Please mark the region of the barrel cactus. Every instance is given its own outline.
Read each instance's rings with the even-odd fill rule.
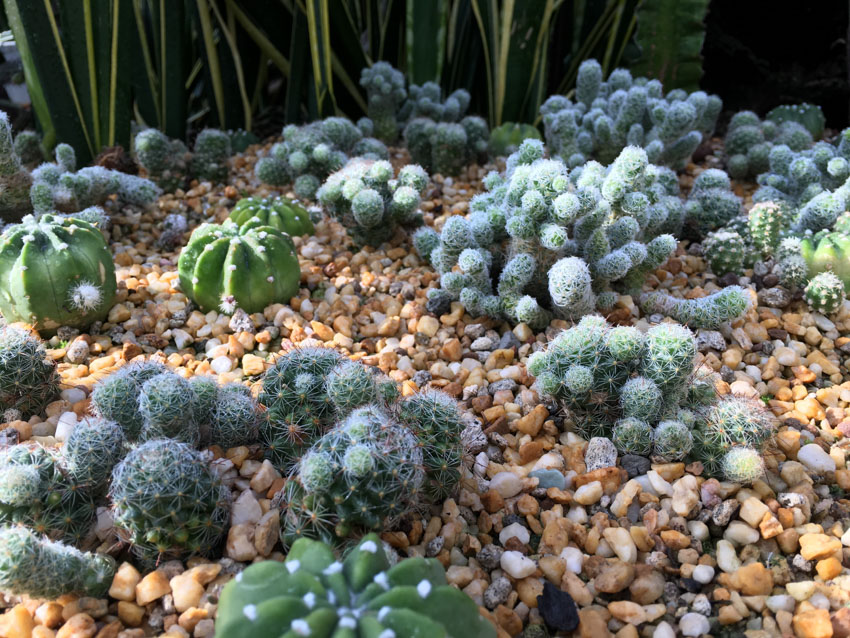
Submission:
[[[392,565],[377,534],[370,534],[362,539],[341,561],[337,560],[331,548],[317,541],[302,539],[295,542],[284,563],[268,561],[250,566],[224,587],[221,595],[215,636],[234,638],[264,638],[268,636],[309,636],[319,638],[335,636],[366,636],[380,638],[426,636],[433,637],[496,638],[496,628],[480,615],[475,603],[461,591],[448,585],[442,565],[434,558],[409,558]]]
[[[31,414],[38,413],[59,394],[59,378],[54,363],[48,360],[45,349],[35,337],[22,330],[10,327],[1,327],[0,332],[0,404],[3,410],[14,410],[27,419]]]
[[[842,281],[846,290],[850,290],[850,233],[837,231],[820,233],[812,237],[804,238],[800,244],[801,255],[809,267],[809,277],[829,270]]]
[[[116,289],[116,281],[112,256],[100,230],[87,222],[70,217],[63,217],[47,214],[37,218],[26,216],[22,222],[7,229],[0,238],[0,311],[8,322],[21,321],[32,324],[41,330],[52,332],[61,326],[85,328],[94,322],[105,319],[114,301]]]
[[[314,227],[308,212],[296,202],[280,197],[262,199],[251,197],[242,199],[236,204],[229,217],[240,226],[249,223],[256,225],[269,226],[293,236],[307,235],[314,233]]]
[[[182,250],[178,263],[181,288],[203,311],[219,310],[226,314],[232,314],[238,307],[249,313],[260,312],[271,303],[286,302],[297,293],[300,279],[300,269],[293,242],[289,236],[270,226],[253,226],[248,224],[241,227],[229,219],[223,224],[203,224],[194,231],[187,246]]]

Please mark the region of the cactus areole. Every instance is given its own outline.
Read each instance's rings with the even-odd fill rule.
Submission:
[[[94,226],[85,221],[46,214],[36,219],[31,216],[25,217],[22,223],[8,228],[0,238],[0,310],[7,322],[20,321],[33,324],[39,330],[51,333],[61,326],[84,328],[96,321],[105,319],[113,303],[116,290],[116,282],[112,256],[101,232]]]
[[[179,276],[182,290],[206,312],[217,310],[231,315],[238,307],[249,313],[259,312],[272,303],[285,303],[299,291],[300,269],[293,242],[290,236],[270,226],[254,226],[247,224],[241,227],[229,220],[222,224],[203,224],[194,231],[187,246],[182,250],[178,263]]]

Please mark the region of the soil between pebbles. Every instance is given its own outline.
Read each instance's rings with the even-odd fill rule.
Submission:
[[[311,237],[294,238],[303,274],[299,296],[256,315],[200,313],[179,290],[176,269],[180,245],[168,252],[159,247],[157,225],[168,213],[184,212],[193,227],[205,220],[222,221],[241,196],[286,192],[256,184],[252,164],[269,149],[267,144],[233,158],[228,185],[195,184],[187,191],[163,196],[153,210],[112,210],[111,239],[120,292],[106,322],[84,335],[65,331],[48,342],[49,354],[58,364],[65,390],[40,418],[0,425],[0,442],[31,441],[56,446],[88,410],[88,393],[97,380],[139,357],[161,360],[185,377],[212,373],[222,382],[254,383],[280,352],[301,345],[326,345],[384,370],[409,393],[431,385],[459,399],[469,425],[465,437],[471,453],[461,491],[431,512],[382,535],[400,556],[431,555],[446,565],[448,581],[468,593],[497,624],[501,636],[545,636],[538,600],[547,580],[570,595],[579,608],[578,636],[749,636],[850,637],[850,302],[829,318],[812,312],[756,269],[732,283],[706,272],[697,247],[682,243],[676,255],[650,277],[646,285],[688,298],[703,296],[731,283],[755,287],[758,302],[746,317],[719,331],[698,331],[699,359],[721,374],[720,392],[765,399],[780,426],[765,478],[748,487],[703,478],[700,464],[652,464],[638,456],[616,459],[588,472],[584,457],[586,442],[574,435],[555,405],[539,399],[524,363],[568,322],[555,320],[543,333],[466,314],[458,303],[438,318],[426,312],[426,289],[440,285],[436,273],[419,259],[402,232],[380,248],[352,249],[342,226],[325,218]],[[210,459],[233,492],[232,525],[221,560],[194,559],[164,563],[148,574],[121,563],[106,600],[73,597],[48,602],[0,595],[0,636],[43,638],[213,636],[217,597],[224,583],[251,561],[283,558],[272,499],[284,481],[257,448],[210,449]],[[427,223],[439,229],[448,215],[463,214],[491,166],[471,166],[463,177],[432,180],[422,204]],[[623,296],[608,320],[644,328],[663,318],[642,316],[633,299]],[[88,548],[110,549],[113,537],[108,510],[101,510]],[[700,170],[720,163],[710,154],[681,177],[684,190]],[[642,490],[637,478],[644,474],[653,490]],[[747,199],[753,185],[742,184],[737,191]],[[392,161],[403,165],[406,153],[398,151]]]

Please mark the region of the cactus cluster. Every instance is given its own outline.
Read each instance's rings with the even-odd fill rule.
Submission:
[[[191,154],[182,141],[170,139],[158,129],[148,128],[136,134],[133,144],[137,161],[149,177],[164,190],[170,192],[183,187],[190,178],[195,178],[201,181],[222,182],[228,177],[228,162],[232,152],[231,137],[229,133],[216,129],[205,129],[197,135]]]
[[[728,176],[724,171],[717,169],[707,169],[700,173],[694,181],[685,206],[684,230],[691,236],[700,237],[727,224],[740,214],[742,201],[731,189],[731,182]]]
[[[484,181],[488,191],[471,199],[469,217],[454,216],[447,219],[438,237],[434,230],[421,230],[414,239],[414,246],[440,272],[442,289],[428,292],[432,299],[460,300],[469,313],[525,322],[537,329],[547,325],[552,315],[574,318],[587,314],[597,306],[609,308],[618,297],[616,293],[639,290],[646,275],[664,263],[677,246],[672,234],[681,226],[684,210],[673,171],[649,164],[645,150],[627,146],[608,168],[592,161],[571,171],[561,161],[544,159],[541,142],[527,139],[509,159],[505,176],[492,173]]]
[[[359,245],[377,245],[391,237],[399,226],[415,226],[422,223],[422,214],[419,208],[421,195],[428,183],[428,174],[419,165],[405,165],[394,178],[393,166],[386,160],[353,159],[343,168],[329,176],[315,195],[324,207],[345,226],[352,239]]]
[[[327,638],[334,636],[367,636],[381,638],[423,636],[454,638],[496,638],[496,627],[479,614],[476,604],[460,590],[448,584],[443,566],[434,558],[408,558],[393,564],[385,552],[380,537],[370,533],[353,547],[338,561],[331,547],[315,540],[301,539],[293,544],[284,562],[267,561],[248,567],[223,588],[220,600],[215,635],[230,638],[285,635]]]
[[[615,69],[604,82],[601,64],[591,58],[579,65],[574,102],[565,96],[555,95],[548,98],[541,107],[546,141],[553,155],[557,155],[570,167],[580,166],[591,158],[606,164],[612,162],[626,146],[638,146],[645,149],[651,163],[677,169],[683,168],[701,142],[713,132],[722,104],[719,97],[699,91],[690,94],[678,88],[664,95],[662,84],[657,80],[635,78],[625,69]]]
[[[19,152],[24,153],[29,142],[19,144],[13,141],[10,122],[7,113],[0,111],[0,201],[0,218],[4,222],[9,223],[18,221],[32,210],[29,193],[32,182],[31,174],[23,167]]]
[[[47,404],[56,399],[59,394],[59,377],[54,363],[47,358],[46,351],[40,341],[25,331],[3,325],[0,329],[0,405],[4,411],[13,410],[23,418],[28,418],[34,414],[40,414]]]
[[[270,197],[265,199],[250,197],[240,199],[232,210],[229,218],[241,227],[247,224],[259,226],[269,226],[292,236],[313,235],[314,227],[309,212],[296,202],[283,197]]]
[[[72,546],[43,537],[23,527],[0,527],[0,590],[17,595],[27,595],[36,599],[54,600],[62,596],[71,595],[103,598],[112,582],[115,570],[115,561],[109,555],[82,552]]]
[[[366,90],[368,102],[367,109],[367,114],[372,123],[374,136],[387,144],[395,143],[401,127],[396,115],[407,97],[404,74],[383,60],[361,70],[360,85]]]
[[[281,536],[287,546],[301,536],[318,537],[337,542],[353,531],[376,529],[387,519],[403,515],[421,502],[441,499],[454,492],[460,479],[462,422],[455,401],[437,391],[425,391],[400,400],[395,383],[378,375],[375,371],[325,348],[300,348],[289,351],[266,373],[259,399],[267,408],[267,420],[261,434],[268,457],[282,472],[293,474],[286,499],[287,509],[281,519]]]
[[[234,385],[219,386],[211,379],[201,376],[188,381],[156,362],[140,362],[127,365],[95,384],[91,397],[94,413],[104,421],[119,425],[127,442],[167,438],[181,441],[193,446],[219,445],[225,449],[255,443],[259,434],[260,419],[257,403],[242,386]]]
[[[27,129],[21,131],[14,137],[13,148],[20,161],[25,167],[32,168],[36,165],[44,161],[44,153],[42,147],[42,137],[35,131]],[[6,125],[8,125],[8,118],[6,118]]]
[[[116,282],[111,252],[100,230],[87,222],[71,217],[63,217],[46,214],[38,218],[27,216],[21,223],[8,227],[0,237],[0,310],[7,321],[21,321],[32,324],[40,330],[51,332],[64,325],[83,329],[96,321],[105,319],[114,301]]]
[[[313,199],[322,182],[332,173],[342,168],[348,161],[349,157],[362,157],[375,160],[385,160],[389,157],[386,147],[380,140],[370,137],[371,121],[366,119],[356,125],[346,118],[331,117],[302,126],[288,125],[283,129],[283,142],[274,144],[268,156],[260,159],[255,166],[255,173],[260,181],[277,187],[292,183],[297,198]]]
[[[753,305],[750,291],[739,286],[727,286],[716,292],[701,298],[683,299],[658,291],[647,293],[640,297],[640,306],[645,314],[661,314],[672,318],[676,321],[693,328],[708,329],[716,329],[725,323],[742,317]]]
[[[298,292],[300,277],[300,267],[291,236],[273,227],[248,222],[240,225],[232,220],[227,220],[222,224],[205,223],[195,229],[179,256],[178,267],[181,290],[205,312],[216,310],[229,315],[239,308],[248,313],[260,312],[271,303],[286,302]]]
[[[663,323],[653,326],[645,334],[633,327],[611,327],[599,316],[586,316],[575,326],[558,334],[545,350],[533,354],[527,366],[542,394],[553,397],[567,410],[578,432],[588,438],[595,436],[609,436],[621,453],[650,455],[665,462],[679,461],[691,457],[702,460],[711,474],[722,474],[726,454],[737,448],[761,449],[772,433],[772,420],[763,407],[754,402],[735,397],[716,397],[712,377],[695,370],[696,344],[693,334],[684,325]]]
[[[143,562],[153,564],[173,558],[181,558],[195,554],[209,556],[217,547],[227,529],[230,513],[230,493],[202,455],[187,445],[173,440],[157,439],[147,442],[133,449],[114,469],[110,491],[115,525],[119,532],[131,545],[133,553]]]
[[[124,430],[119,424],[98,418],[90,418],[77,423],[61,448],[62,464],[69,478],[76,484],[84,487],[98,494],[106,491],[114,467],[123,457],[126,450],[126,440]]]

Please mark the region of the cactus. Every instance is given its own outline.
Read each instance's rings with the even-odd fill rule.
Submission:
[[[52,541],[24,528],[16,527],[0,528],[0,589],[11,594],[27,595],[35,599],[53,600],[70,595],[103,598],[111,585],[115,570],[115,561],[108,555],[83,552],[63,543]]]
[[[57,456],[43,448],[19,444],[0,451],[0,525],[22,525],[53,539],[78,544],[89,530],[95,513],[95,505],[92,491],[86,486],[75,483],[67,476]]]
[[[830,314],[836,312],[842,305],[846,299],[844,283],[831,271],[826,271],[816,275],[810,279],[804,290],[804,297],[809,307],[814,311],[824,314]]]
[[[815,140],[820,139],[823,134],[825,125],[825,116],[819,106],[806,103],[791,105],[781,105],[774,108],[766,115],[766,119],[780,125],[784,122],[788,121],[803,125]]]
[[[300,269],[293,242],[289,236],[269,226],[254,226],[250,224],[241,227],[229,220],[222,224],[202,224],[193,232],[187,245],[181,252],[178,263],[181,288],[204,312],[216,310],[231,315],[238,307],[249,313],[260,312],[270,304],[287,301],[297,293],[300,279]]]
[[[187,445],[173,440],[150,440],[132,450],[114,469],[110,491],[115,525],[129,541],[135,555],[147,564],[196,554],[210,556],[226,532],[230,513],[229,492],[202,456]]]
[[[693,447],[693,436],[689,427],[680,420],[666,420],[659,423],[655,428],[653,435],[652,450],[653,456],[665,462],[671,462],[680,461],[686,457]]]
[[[314,233],[314,227],[308,212],[297,203],[281,197],[262,199],[251,197],[239,200],[231,212],[230,219],[241,227],[247,223],[264,226],[269,226],[293,236],[310,235]]]
[[[6,222],[17,222],[32,210],[29,193],[32,182],[32,177],[22,166],[14,145],[11,132],[11,127],[7,114],[0,110],[0,157],[4,158],[0,162],[0,218]]]
[[[736,447],[725,454],[722,459],[722,474],[730,481],[737,483],[749,484],[763,476],[765,471],[765,466],[763,458],[759,451],[752,448],[744,447]]]
[[[807,266],[807,275],[812,276],[829,271],[839,278],[844,285],[845,291],[850,290],[850,232],[841,232],[841,219],[836,224],[836,230],[832,232],[820,233],[812,237],[804,237],[799,244],[799,254]],[[844,219],[850,218],[850,215],[845,214]]]
[[[646,422],[636,418],[627,417],[617,421],[614,425],[612,440],[618,451],[624,454],[633,454],[645,456],[649,455],[652,448],[653,438],[653,428]]]
[[[496,628],[480,615],[474,602],[461,591],[448,585],[442,565],[434,558],[407,558],[392,565],[377,534],[370,534],[363,538],[339,562],[330,547],[314,540],[300,539],[295,541],[284,563],[268,561],[250,566],[224,587],[221,594],[215,635],[231,638],[247,638],[252,636],[293,635],[324,637],[348,635],[389,637],[432,636],[475,638],[496,638]]]
[[[186,399],[191,397],[192,387],[187,380],[171,372],[164,372],[143,382],[138,400],[138,410],[143,423],[139,440],[147,440],[169,438],[194,446],[198,444],[200,435],[193,411],[193,401]]]
[[[195,141],[191,163],[192,173],[200,180],[215,182],[222,182],[226,180],[228,173],[228,161],[231,154],[231,146],[230,137],[226,132],[215,129],[205,129],[200,132]]]
[[[376,401],[378,397],[377,385],[373,376],[366,367],[354,362],[346,361],[334,367],[328,375],[325,384],[327,395],[339,415],[344,417],[355,408]]]
[[[742,274],[746,247],[744,241],[738,233],[720,230],[709,234],[703,242],[703,254],[712,272],[721,276],[729,273]]]
[[[26,217],[23,222],[7,229],[0,238],[0,310],[7,321],[21,321],[35,325],[38,329],[51,333],[61,326],[84,328],[96,321],[105,319],[115,299],[116,283],[112,256],[101,232],[90,224],[81,220],[42,214],[41,218]]]
[[[13,145],[15,154],[17,155],[21,163],[25,166],[31,167],[43,161],[44,159],[44,154],[41,146],[42,140],[40,136],[36,131],[30,130],[22,130],[15,136]]]
[[[648,293],[641,296],[639,305],[645,314],[660,314],[671,317],[676,321],[694,328],[715,329],[728,321],[733,321],[743,316],[752,307],[752,298],[749,292],[739,286],[728,286],[703,298],[691,299],[680,299],[659,291]]]
[[[728,396],[717,400],[706,411],[703,426],[696,431],[695,443],[697,455],[703,463],[709,473],[716,474],[725,472],[725,458],[730,453],[740,449],[761,450],[774,433],[773,419],[768,411],[758,401],[746,399],[742,397]]]
[[[317,192],[317,199],[345,226],[353,240],[360,245],[376,245],[390,238],[398,226],[415,226],[421,224],[422,215],[419,209],[420,197],[428,182],[428,176],[419,165],[407,165],[398,172],[397,178],[393,180],[393,168],[389,162],[357,159],[351,161],[341,170],[331,175]]]
[[[126,442],[123,429],[116,423],[100,419],[86,419],[76,425],[64,444],[61,452],[63,466],[71,480],[78,485],[84,486],[96,493],[105,492],[114,467],[124,455]]]
[[[685,205],[685,229],[691,236],[700,237],[725,225],[740,214],[742,200],[732,191],[730,179],[721,169],[707,169],[698,175],[694,182]]]
[[[140,131],[134,139],[134,147],[137,161],[151,179],[167,192],[171,192],[183,186],[186,180],[188,172],[189,154],[184,144],[178,140],[171,140],[158,130],[153,128]]]
[[[118,423],[123,429],[127,441],[134,441],[140,437],[144,424],[144,419],[139,409],[139,397],[145,382],[168,371],[166,367],[153,361],[146,361],[127,365],[97,383],[92,390],[91,399],[94,413],[103,420]]]
[[[4,411],[13,410],[19,413],[19,418],[41,413],[48,403],[56,399],[59,394],[59,378],[54,363],[48,360],[45,349],[38,340],[23,330],[2,325],[0,329],[0,405]]]
[[[677,89],[664,96],[661,82],[644,78],[633,79],[626,69],[613,70],[607,81],[602,81],[602,69],[597,60],[583,61],[579,67],[576,85],[576,103],[561,95],[554,95],[547,99],[539,110],[543,118],[545,138],[553,154],[572,167],[581,165],[592,158],[608,164],[628,145],[644,147],[652,163],[682,169],[702,140],[712,133],[723,103],[718,97],[699,91],[689,94]]]
[[[630,379],[620,388],[619,401],[624,417],[645,422],[655,422],[663,408],[664,398],[660,389],[653,381],[644,377],[638,376]]]
[[[368,102],[367,113],[373,124],[375,137],[388,144],[395,142],[399,133],[399,124],[396,119],[396,115],[407,95],[404,76],[401,72],[395,69],[387,62],[380,61],[361,70],[360,85],[366,89]]]
[[[225,449],[257,443],[259,434],[260,416],[257,404],[246,387],[238,384],[231,384],[220,387],[216,394],[216,398],[210,421],[209,436],[211,441]]]

